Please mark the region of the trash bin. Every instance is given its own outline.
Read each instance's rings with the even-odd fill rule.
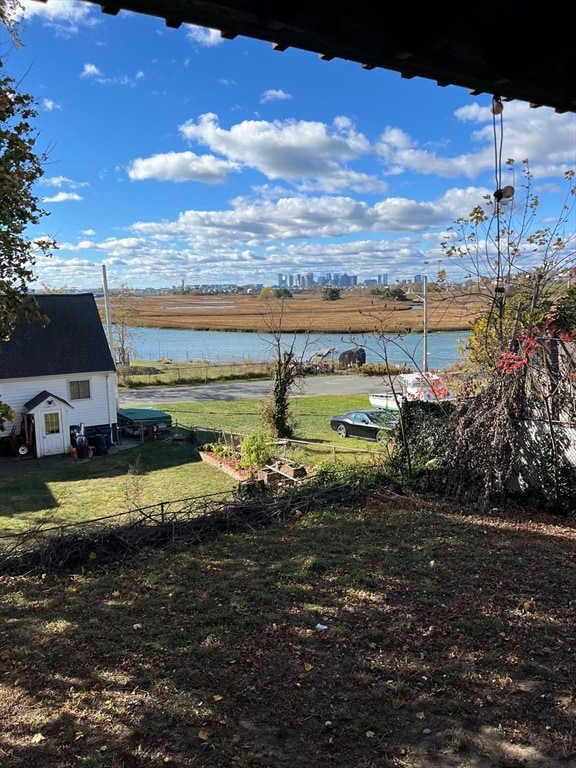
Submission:
[[[106,436],[103,434],[96,434],[92,437],[92,441],[94,448],[94,455],[98,456],[107,454],[108,450],[106,442]]]
[[[83,435],[77,435],[76,439],[76,443],[77,455],[78,459],[85,459],[89,458],[90,453],[90,449],[87,438]]]

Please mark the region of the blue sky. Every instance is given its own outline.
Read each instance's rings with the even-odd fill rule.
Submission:
[[[442,87],[423,79],[403,80],[397,73],[364,69],[354,62],[320,60],[315,54],[296,50],[277,52],[267,43],[241,37],[223,41],[217,32],[186,26],[169,30],[162,20],[121,12],[115,18],[101,13],[99,5],[71,0],[26,1],[20,49],[12,49],[3,30],[0,49],[5,68],[38,103],[36,150],[50,154],[37,192],[50,216],[42,220],[42,232],[56,238],[60,246],[51,259],[36,263],[38,286],[85,289],[101,285],[102,264],[106,264],[109,286],[154,287],[204,283],[276,283],[278,273],[349,273],[362,280],[387,272],[390,283],[447,266],[453,280],[460,277],[442,258],[440,244],[449,226],[495,190],[493,126],[489,95],[473,97],[463,88]],[[541,199],[541,219],[554,216],[560,204],[564,171],[576,167],[576,117],[514,102],[504,104],[504,158],[529,159]]]

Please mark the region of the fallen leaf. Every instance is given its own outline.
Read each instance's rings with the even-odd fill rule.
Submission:
[[[38,744],[45,740],[45,738],[42,734],[38,732],[32,737],[31,742],[33,744]]]
[[[115,598],[119,598],[120,596],[120,592],[117,590],[116,590],[112,592],[112,596]]]
[[[421,711],[416,713],[416,717],[419,719],[425,719],[425,713]]]
[[[370,730],[366,732],[366,737],[369,738],[374,738],[375,734],[376,733]]]
[[[90,552],[88,556],[89,560],[93,560],[97,559],[97,555],[94,551]]]
[[[223,698],[223,696],[218,694],[214,694],[216,695],[213,695],[213,700],[216,701],[221,701]]]
[[[210,739],[209,733],[205,730],[200,730],[198,734],[198,738],[204,741],[206,741]]]
[[[399,698],[396,698],[392,699],[392,707],[395,709],[400,709],[404,704],[403,700]]]
[[[311,663],[306,663],[304,666],[305,671],[307,671],[307,672],[313,669],[313,665],[309,664]]]

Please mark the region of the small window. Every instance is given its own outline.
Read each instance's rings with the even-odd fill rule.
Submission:
[[[69,381],[70,395],[70,400],[89,399],[90,397],[90,380],[81,380],[77,381]]]
[[[45,429],[45,435],[54,435],[60,433],[60,421],[58,413],[44,413]]]

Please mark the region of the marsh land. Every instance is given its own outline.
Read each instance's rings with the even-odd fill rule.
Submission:
[[[284,301],[276,299],[262,299],[257,296],[228,294],[212,295],[173,294],[135,297],[134,326],[176,329],[267,332],[281,326],[283,332],[345,333],[402,332],[409,330],[420,333],[423,329],[423,312],[412,309],[422,301],[389,301],[363,290],[343,293],[338,301],[325,301],[320,293],[300,293]],[[455,295],[451,293],[436,293],[429,291],[427,301],[428,331],[469,331],[474,319],[487,308],[479,295]]]

